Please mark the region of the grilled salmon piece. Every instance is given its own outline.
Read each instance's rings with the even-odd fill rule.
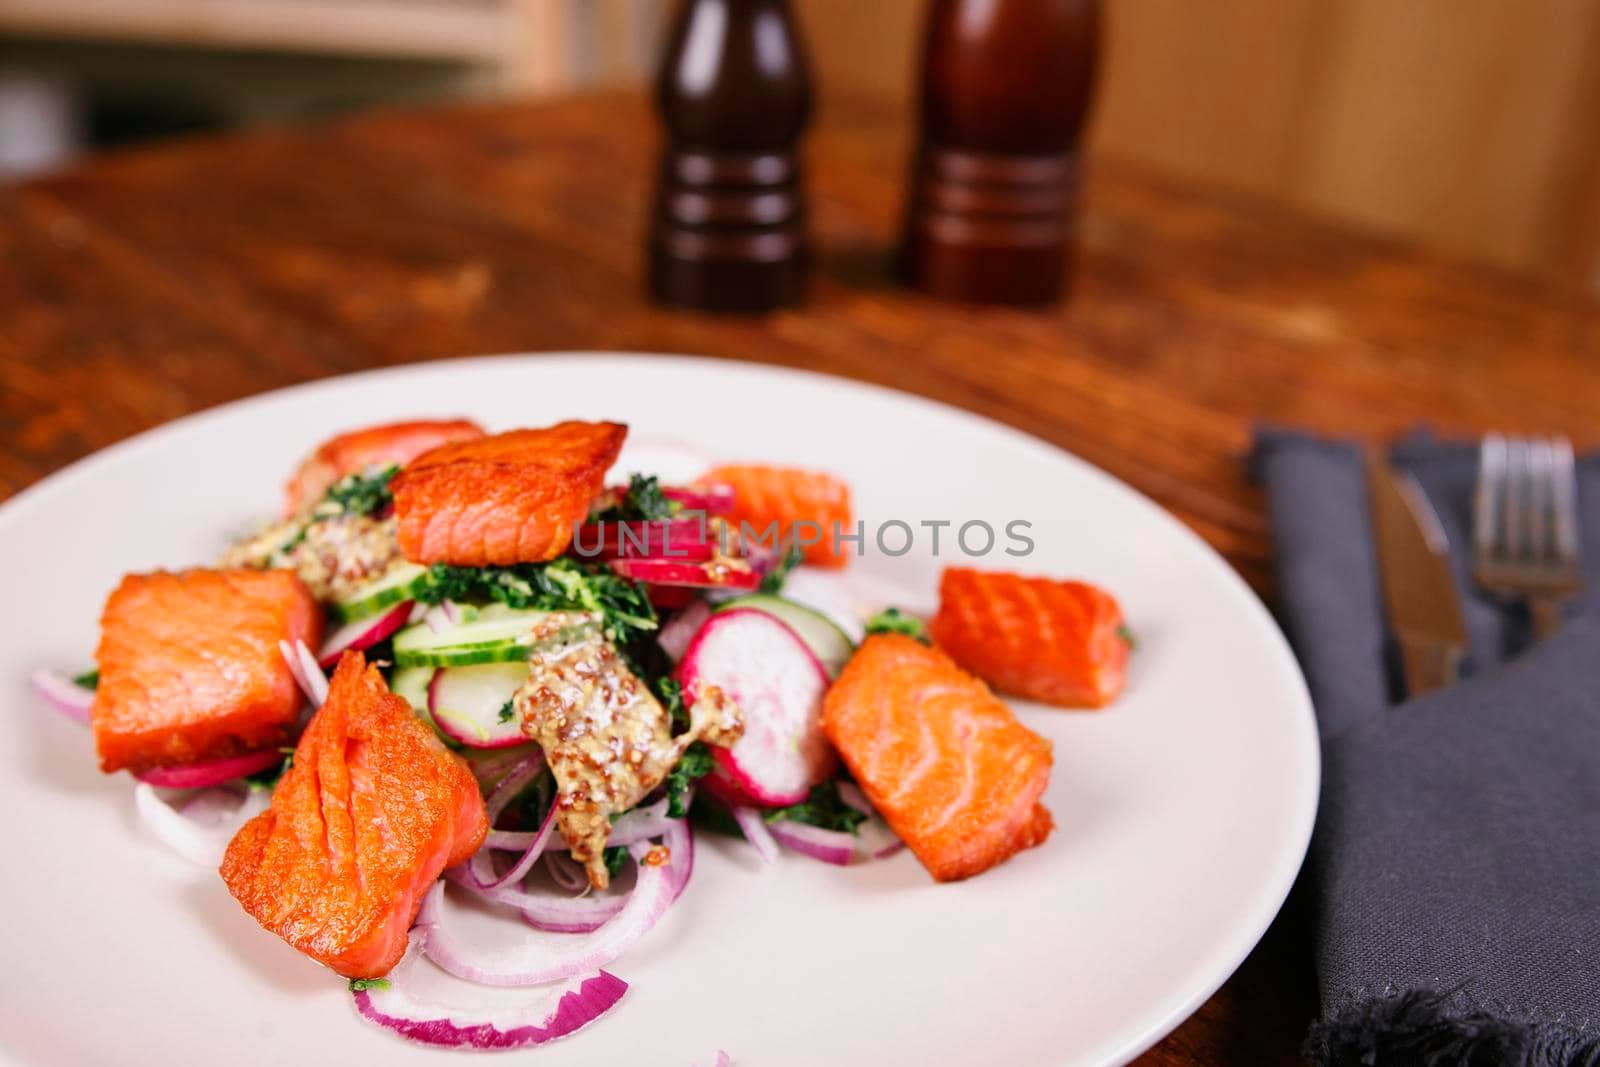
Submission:
[[[419,455],[442,444],[483,437],[484,430],[472,420],[454,419],[450,420],[415,420],[384,424],[342,433],[323,442],[297,469],[286,486],[285,517],[292,516],[321,499],[332,485],[345,476],[375,467],[403,466]]]
[[[1129,649],[1119,605],[1112,596],[1091,584],[948,567],[941,577],[939,610],[930,625],[930,635],[956,662],[1003,692],[1059,706],[1097,708],[1108,704],[1122,691]]]
[[[825,695],[822,728],[871,802],[937,881],[953,881],[983,872],[1023,849],[1042,843],[1052,829],[1051,817],[1039,800],[1048,782],[1052,760],[1049,743],[1022,725],[982,682],[963,671],[942,652],[901,634],[868,636]]]
[[[270,808],[243,826],[228,845],[220,871],[231,893],[262,926],[346,978],[377,977],[387,973],[404,954],[410,929],[426,893],[444,869],[462,862],[480,848],[487,831],[486,810],[474,776],[462,760],[450,753],[403,699],[390,693],[381,675],[357,652],[346,652],[335,671],[325,703],[309,723],[295,751],[292,765],[277,785]]]
[[[583,521],[622,445],[628,428],[621,424],[568,421],[543,429],[514,431],[436,448],[414,459],[392,481],[401,550],[412,562],[476,567],[541,562],[559,556],[569,545],[575,523]]]
[[[839,568],[847,564],[847,556],[835,533],[853,534],[850,486],[830,474],[802,469],[752,465],[728,465],[710,470],[697,481],[702,485],[722,484],[731,487],[734,493],[733,508],[725,517],[737,526],[744,523],[759,539],[775,523],[779,541],[795,536],[808,542],[802,547],[806,563]],[[815,524],[797,529],[797,523]]]
[[[314,649],[321,643],[322,613],[300,579],[288,571],[191,570],[127,575],[109,597],[103,612],[96,661],[101,677],[89,712],[102,771],[144,770],[227,758],[283,744],[290,739],[302,701],[292,674],[279,651],[277,642],[301,640]]]

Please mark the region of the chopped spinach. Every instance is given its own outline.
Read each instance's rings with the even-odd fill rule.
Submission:
[[[86,688],[93,689],[97,689],[99,682],[99,672],[97,668],[94,668],[75,676],[72,680],[77,685]]]
[[[845,803],[840,796],[835,781],[826,781],[813,786],[806,800],[800,803],[767,811],[764,815],[766,822],[772,822],[786,818],[810,825],[830,830],[854,833],[861,822],[868,818],[865,814]]]
[[[708,746],[698,741],[688,745],[683,756],[669,773],[665,781],[668,799],[668,816],[681,819],[688,809],[684,802],[684,795],[694,781],[710,773],[714,765],[714,759]]]
[[[399,470],[398,466],[392,465],[378,470],[350,474],[336,482],[329,489],[315,511],[321,516],[340,514],[372,515],[389,506],[393,499],[389,487],[390,481]]]
[[[508,723],[512,721],[515,715],[514,701],[508,698],[498,712],[498,721],[502,723]]]
[[[627,848],[620,846],[613,846],[605,848],[603,855],[604,862],[609,875],[613,878],[617,877],[620,873],[628,854]]]
[[[357,978],[349,980],[349,988],[351,992],[359,992],[374,989],[384,990],[390,988],[390,981],[386,978]]]
[[[593,522],[657,521],[670,518],[677,513],[678,506],[663,495],[658,477],[635,474],[630,477],[630,484],[621,500],[589,518]]]
[[[911,637],[925,644],[929,643],[926,624],[920,619],[902,612],[893,606],[877,613],[867,622],[865,630],[868,635],[879,634],[899,634]]]

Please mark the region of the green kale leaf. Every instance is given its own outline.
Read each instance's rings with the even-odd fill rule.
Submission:
[[[99,682],[99,672],[96,667],[74,677],[73,682],[82,687],[92,689],[97,689]]]
[[[803,553],[798,544],[791,540],[787,545],[781,558],[773,570],[763,577],[759,587],[760,592],[770,594],[780,594],[790,572],[802,561]]]
[[[824,829],[854,833],[859,825],[867,818],[866,814],[845,803],[840,796],[835,782],[829,780],[813,786],[806,800],[800,803],[767,811],[763,816],[768,823],[786,818]]]
[[[921,619],[907,614],[894,607],[889,607],[877,613],[867,622],[865,630],[868,635],[879,634],[900,634],[911,637],[925,644],[929,643],[926,625]]]
[[[391,465],[380,470],[350,474],[342,478],[329,488],[323,500],[317,505],[316,513],[323,517],[339,514],[374,515],[393,503],[389,486],[390,481],[399,470],[398,466]]]
[[[600,512],[591,516],[589,522],[657,521],[670,518],[678,512],[678,506],[663,495],[658,477],[635,474],[630,477],[629,487],[621,500]]]
[[[709,748],[702,742],[697,741],[688,746],[683,756],[669,773],[665,782],[668,799],[668,816],[681,819],[686,813],[687,808],[684,797],[692,782],[709,774],[714,767],[714,758]]]
[[[431,568],[427,584],[415,595],[425,602],[492,600],[516,609],[565,610],[590,612],[600,615],[604,631],[619,647],[658,627],[656,615],[642,587],[598,565],[585,564],[569,559],[558,559],[546,563],[482,568],[455,567],[438,563]]]

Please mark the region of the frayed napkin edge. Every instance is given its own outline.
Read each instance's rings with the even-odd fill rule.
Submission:
[[[1553,1022],[1514,1021],[1482,1011],[1459,1009],[1452,994],[1423,990],[1409,990],[1392,995],[1357,999],[1312,1025],[1302,1051],[1321,1067],[1368,1067],[1408,1067],[1595,1067],[1600,1064],[1600,1033]]]

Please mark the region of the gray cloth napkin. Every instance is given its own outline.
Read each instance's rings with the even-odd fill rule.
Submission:
[[[1313,914],[1322,1015],[1308,1038],[1307,1053],[1323,1064],[1484,1064],[1600,1066],[1600,457],[1580,461],[1580,523],[1590,580],[1570,624],[1555,638],[1531,649],[1527,614],[1476,591],[1466,574],[1477,447],[1417,435],[1394,447],[1393,458],[1419,479],[1449,536],[1471,642],[1463,682],[1397,705],[1394,660],[1386,635],[1360,455],[1354,446],[1269,431],[1258,438],[1252,465],[1267,487],[1276,544],[1282,618],[1311,686],[1323,739],[1324,777],[1317,827],[1303,883]]]

